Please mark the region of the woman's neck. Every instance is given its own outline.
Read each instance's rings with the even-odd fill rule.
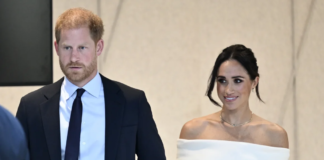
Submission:
[[[221,118],[226,122],[227,122],[231,124],[241,124],[249,121],[250,119],[251,121],[252,111],[250,109],[248,103],[247,105],[239,107],[239,108],[232,110],[228,110],[224,105],[223,107],[220,114],[221,114]]]

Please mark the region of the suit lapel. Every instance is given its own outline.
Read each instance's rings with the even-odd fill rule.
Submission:
[[[59,111],[60,91],[61,85],[63,81],[63,77],[62,79],[50,86],[46,92],[44,92],[44,96],[48,100],[41,104],[41,112],[44,131],[48,148],[51,160],[61,160],[61,149],[60,128]]]
[[[105,109],[106,121],[105,152],[105,159],[108,160],[115,160],[118,151],[120,139],[121,130],[123,121],[124,110],[125,100],[123,95],[120,89],[117,84],[101,75],[102,80],[104,89],[105,101]]]
[[[121,130],[123,121],[124,109],[125,103],[125,99],[122,92],[117,84],[101,75],[102,83],[103,83],[105,100],[105,115],[106,119],[105,140],[105,160],[112,160],[116,159],[117,154],[119,146]],[[51,85],[48,89],[44,94],[47,101],[41,104],[41,112],[44,130],[45,135],[48,148],[51,160],[61,160],[61,150],[60,127],[59,112],[60,90],[63,81],[63,77],[62,79],[55,83]]]

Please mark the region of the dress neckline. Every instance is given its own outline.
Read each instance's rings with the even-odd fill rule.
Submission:
[[[276,149],[282,149],[289,150],[289,148],[279,147],[270,146],[258,144],[248,142],[236,141],[223,140],[209,139],[178,139],[178,141],[193,142],[200,142],[198,141],[205,142],[214,142],[227,143],[240,144],[245,145],[249,145],[263,147],[271,148]]]

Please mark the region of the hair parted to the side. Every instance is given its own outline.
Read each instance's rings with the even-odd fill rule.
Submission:
[[[214,88],[216,79],[220,65],[225,61],[230,60],[235,60],[241,64],[245,69],[248,73],[251,80],[255,80],[256,77],[260,77],[258,70],[257,61],[254,55],[254,54],[250,48],[246,48],[245,46],[240,44],[235,44],[237,45],[232,45],[226,48],[221,52],[217,58],[208,82],[208,87],[206,93],[211,102],[218,106],[220,106],[220,104],[214,100],[212,96],[212,92]],[[259,91],[259,84],[257,84],[256,89],[256,94],[259,100],[263,102],[260,96]]]
[[[101,18],[90,11],[82,8],[73,8],[66,11],[62,14],[59,17],[56,23],[55,28],[55,37],[57,42],[59,44],[61,31],[67,29],[73,29],[83,27],[87,27],[89,28],[91,37],[94,41],[96,43],[102,38],[104,30],[103,25]]]

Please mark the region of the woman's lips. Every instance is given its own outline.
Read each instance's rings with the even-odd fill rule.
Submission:
[[[235,101],[238,97],[239,96],[232,96],[228,97],[230,96],[226,97],[226,95],[224,98],[226,102],[231,102]]]

